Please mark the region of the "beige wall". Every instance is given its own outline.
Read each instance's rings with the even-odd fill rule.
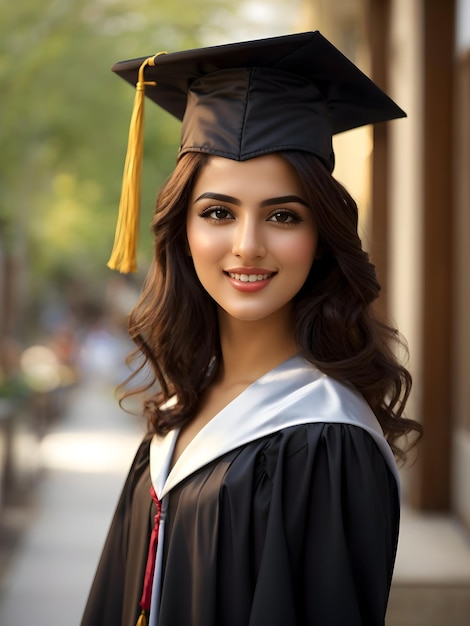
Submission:
[[[424,315],[421,283],[425,269],[422,265],[424,210],[423,189],[426,184],[427,173],[421,170],[425,140],[422,134],[420,110],[427,104],[421,100],[423,60],[422,55],[422,0],[393,0],[391,25],[392,33],[391,68],[392,94],[409,113],[408,125],[392,125],[391,212],[391,224],[390,301],[394,318],[409,342],[411,355],[411,367],[415,381],[410,411],[420,415],[422,396],[422,368],[428,365],[419,358],[423,350],[420,325]],[[454,154],[441,154],[443,166],[448,159],[455,162],[453,191],[442,210],[453,225],[451,233],[450,260],[453,301],[452,316],[450,320],[452,341],[451,380],[451,399],[447,413],[441,417],[447,420],[452,431],[450,488],[451,492],[451,509],[470,529],[470,81],[470,23],[465,46],[459,46],[456,55],[455,115],[448,132],[454,135]],[[439,256],[443,251],[436,246],[435,254]],[[429,476],[423,475],[421,481],[430,481]],[[468,8],[469,0],[460,0]],[[405,486],[409,476],[405,470]]]
[[[304,0],[301,4],[301,9],[297,26],[297,31],[318,30],[367,74],[370,69],[370,57],[365,34],[365,6],[363,0]],[[370,204],[370,166],[372,146],[372,132],[370,127],[364,127],[336,135],[333,139],[333,143],[336,159],[334,175],[347,189],[359,206],[361,235],[364,240],[365,247],[369,249],[368,240],[368,223]]]
[[[397,100],[407,113],[408,117],[399,123],[390,125],[391,159],[389,188],[390,192],[389,247],[389,273],[388,280],[390,316],[408,342],[410,358],[409,364],[414,383],[407,414],[414,419],[419,419],[421,388],[420,358],[421,345],[420,321],[422,314],[421,285],[423,244],[422,235],[423,202],[422,193],[422,164],[420,156],[420,148],[422,141],[422,131],[420,111],[422,106],[422,74],[420,28],[420,0],[393,0],[391,14],[390,89],[392,97]],[[407,491],[409,469],[402,470],[405,495]]]
[[[458,514],[470,529],[470,41],[467,49],[460,47],[457,54],[456,91],[456,152],[455,183],[456,187],[454,233],[455,269],[455,314],[454,337],[454,369],[455,373],[454,404],[456,423],[453,439],[453,505]]]
[[[432,81],[432,67],[423,50],[435,41],[436,23],[428,12],[425,21],[424,10],[432,10],[425,0],[390,0],[389,93],[408,114],[408,118],[390,123],[389,130],[391,156],[389,168],[388,266],[387,283],[388,303],[391,317],[408,341],[414,386],[408,410],[410,417],[426,420],[424,407],[441,380],[441,401],[449,387],[445,373],[451,371],[450,400],[435,413],[427,425],[427,441],[434,440],[426,451],[424,464],[402,471],[405,497],[417,487],[427,493],[417,505],[426,508],[445,505],[445,491],[449,482],[445,471],[447,450],[444,433],[452,430],[450,491],[452,509],[470,529],[470,23],[462,40],[462,20],[458,22],[458,35],[456,112],[453,122],[455,137],[456,165],[454,175],[454,190],[442,205],[443,226],[454,223],[449,238],[439,247],[439,235],[425,205],[434,200],[428,189],[443,189],[446,184],[445,166],[453,157],[446,148],[442,156],[442,187],[432,185],[424,164],[430,158],[429,145],[440,160],[439,144],[430,140],[429,132],[436,109],[424,100],[423,94],[436,87],[428,83],[425,91],[425,75]],[[319,29],[368,73],[368,53],[365,49],[364,13],[374,0],[304,0],[301,29]],[[335,140],[338,164],[335,174],[350,190],[364,209],[369,205],[369,169],[370,135],[355,136],[355,131]],[[449,309],[431,296],[436,292],[427,262],[438,260],[437,268],[449,273],[449,279],[453,284],[453,310],[449,321]],[[445,370],[436,377],[436,362],[430,363],[427,355],[447,352],[449,325],[452,333],[452,357],[450,365],[445,355],[442,361]],[[465,6],[470,16],[470,0],[456,0],[460,8]],[[439,479],[441,496],[433,501],[433,490]],[[428,351],[434,340],[440,339],[441,349]],[[453,11],[450,2],[439,6],[440,11]],[[427,45],[424,38],[425,22],[429,28]],[[439,176],[440,161],[436,169],[434,160],[434,176]],[[440,129],[447,123],[444,109]],[[360,159],[349,158],[358,149]],[[433,236],[431,240],[424,239],[424,232]],[[439,463],[434,463],[435,453],[440,456]],[[442,305],[442,324],[439,316]],[[437,380],[433,387],[429,380]]]

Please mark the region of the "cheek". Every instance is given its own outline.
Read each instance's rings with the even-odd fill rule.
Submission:
[[[315,257],[317,245],[317,236],[311,233],[306,233],[304,236],[297,238],[291,242],[288,251],[288,255],[289,263],[299,268],[299,272],[306,276],[309,272]]]
[[[190,251],[193,258],[204,252],[204,251],[209,249],[209,237],[207,233],[205,233],[203,229],[193,222],[189,221],[187,225],[187,238]]]
[[[203,264],[206,262],[212,262],[219,257],[224,247],[220,237],[216,237],[209,229],[204,228],[204,224],[193,224],[189,223],[187,229],[187,238],[190,252],[195,265]]]

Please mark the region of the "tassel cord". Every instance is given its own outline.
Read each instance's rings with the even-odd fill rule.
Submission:
[[[139,221],[141,190],[142,163],[143,155],[143,129],[145,90],[146,86],[156,86],[156,81],[145,81],[144,76],[146,66],[155,66],[156,55],[148,58],[142,63],[139,69],[133,108],[129,132],[127,152],[125,160],[118,217],[114,242],[112,252],[107,265],[112,269],[116,269],[123,273],[135,272],[137,270],[136,255]]]
[[[151,496],[156,506],[156,513],[154,517],[154,524],[151,535],[143,585],[143,590],[140,602],[140,607],[142,611],[138,619],[136,626],[147,626],[147,616],[150,610],[153,580],[154,576],[157,550],[162,507],[161,502],[157,496],[153,486],[150,489]]]

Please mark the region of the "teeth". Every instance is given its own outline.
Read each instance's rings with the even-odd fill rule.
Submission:
[[[271,274],[244,274],[230,273],[229,271],[229,276],[234,279],[238,280],[242,282],[254,282],[263,280],[267,280]]]

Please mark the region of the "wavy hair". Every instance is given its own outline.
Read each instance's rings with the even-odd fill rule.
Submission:
[[[305,284],[294,299],[295,335],[300,353],[318,369],[360,392],[373,410],[396,457],[405,460],[407,448],[400,447],[398,440],[412,432],[421,436],[421,426],[402,415],[411,389],[411,375],[395,356],[394,347],[404,344],[397,330],[376,318],[372,306],[381,291],[374,268],[362,247],[358,232],[358,207],[342,185],[336,181],[316,157],[303,152],[287,151],[280,154],[296,171],[315,219],[319,234],[319,258],[315,260]],[[140,297],[129,318],[129,333],[137,347],[130,359],[143,356],[138,369],[122,384],[123,389],[144,369],[150,367],[151,377],[149,383],[126,391],[123,397],[150,390],[156,382],[159,388],[144,403],[144,413],[151,429],[160,434],[188,423],[197,410],[201,392],[210,380],[221,354],[216,306],[199,282],[189,252],[186,234],[186,213],[191,193],[198,174],[211,157],[200,153],[191,153],[182,157],[159,195],[151,228],[154,236],[154,257]]]

